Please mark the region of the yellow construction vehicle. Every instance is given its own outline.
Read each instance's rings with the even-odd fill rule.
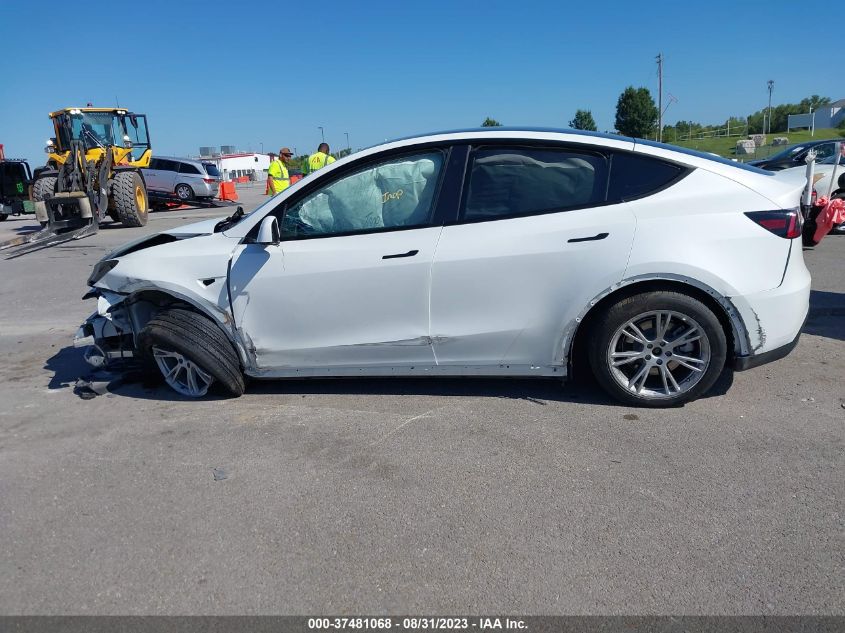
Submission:
[[[108,217],[130,227],[145,226],[148,215],[148,196],[140,168],[150,166],[151,148],[145,115],[134,113],[122,108],[87,108],[66,108],[49,114],[56,134],[47,143],[45,150],[48,154],[47,167],[36,170],[32,193],[36,214],[43,227],[41,231],[1,244],[0,249],[19,246],[13,257],[54,244],[91,235],[97,231],[99,223]]]

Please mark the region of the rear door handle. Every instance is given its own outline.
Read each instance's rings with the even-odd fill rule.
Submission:
[[[609,236],[609,233],[603,232],[590,237],[573,238],[568,240],[568,243],[574,243],[590,241],[597,241],[602,240]]]
[[[411,250],[405,253],[386,255],[383,256],[382,259],[390,259],[397,258],[412,257],[418,254],[419,250]]]

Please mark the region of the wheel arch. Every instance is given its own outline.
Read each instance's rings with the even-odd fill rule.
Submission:
[[[218,327],[235,350],[242,369],[248,368],[250,364],[244,346],[234,330],[230,314],[213,309],[192,297],[174,291],[157,288],[145,288],[134,291],[128,298],[126,304],[136,341],[137,337],[145,326],[157,313],[166,308],[175,307],[184,308],[205,316]]]
[[[673,291],[696,298],[713,311],[722,326],[728,341],[729,361],[735,357],[748,354],[751,349],[749,334],[739,313],[730,300],[711,287],[697,280],[687,277],[671,275],[653,275],[628,279],[596,296],[581,312],[570,328],[570,334],[564,336],[564,348],[569,376],[581,375],[584,370],[588,371],[585,350],[591,325],[604,309],[618,301],[637,294],[656,291]]]

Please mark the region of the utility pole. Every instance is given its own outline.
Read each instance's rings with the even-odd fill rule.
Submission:
[[[662,142],[663,131],[662,118],[663,113],[662,102],[662,85],[663,63],[663,58],[662,53],[659,53],[656,58],[658,67],[659,87],[659,92],[658,90],[659,97],[658,110],[659,114],[658,121],[658,132],[657,141]]]
[[[767,84],[768,88],[769,95],[768,114],[768,133],[771,133],[771,103],[772,93],[774,85],[774,80],[768,80]]]
[[[322,126],[318,126],[318,130],[319,128],[321,131],[321,138],[322,142],[325,142],[324,132],[324,128]]]
[[[346,137],[348,154],[351,153],[351,150],[349,142],[349,136],[348,132],[344,132],[344,133]]]

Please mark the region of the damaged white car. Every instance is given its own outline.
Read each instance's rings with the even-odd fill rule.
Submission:
[[[643,406],[671,406],[697,398],[710,389],[726,364],[742,370],[785,356],[795,345],[808,310],[810,278],[802,257],[799,200],[804,181],[773,178],[770,173],[709,156],[624,137],[566,131],[492,128],[403,139],[356,153],[295,184],[249,214],[195,224],[142,239],[110,253],[93,268],[88,296],[98,297],[98,309],[79,330],[78,343],[93,343],[85,355],[95,366],[126,356],[141,356],[158,367],[167,383],[180,394],[199,398],[215,386],[236,397],[245,391],[245,379],[334,376],[508,376],[567,377],[585,358],[602,387],[617,400]]]

